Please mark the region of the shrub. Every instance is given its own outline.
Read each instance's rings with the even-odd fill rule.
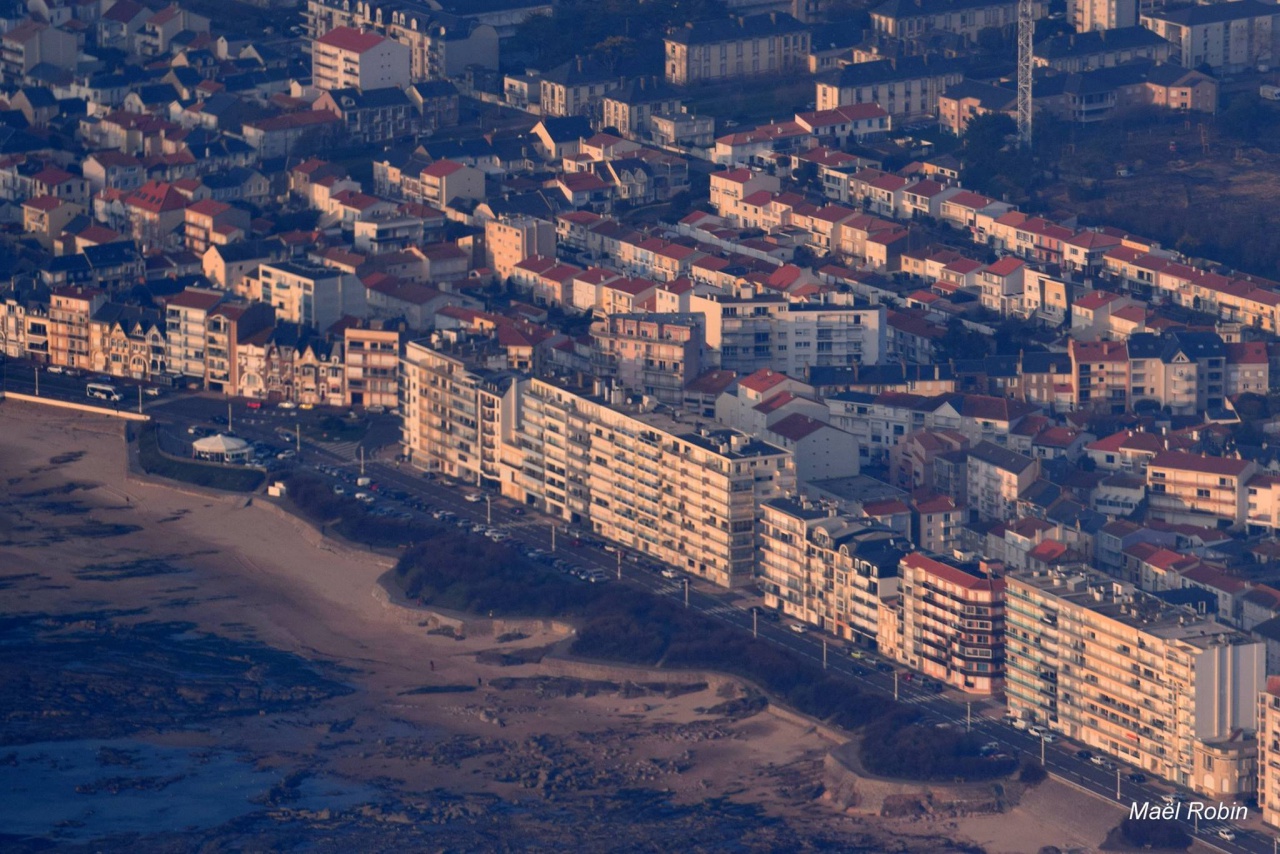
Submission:
[[[896,715],[875,720],[864,732],[861,753],[864,766],[873,773],[883,776],[923,780],[989,779],[1009,775],[1016,767],[1016,760],[1009,757],[985,757],[981,755],[981,738],[952,728],[945,728],[919,723],[915,715]]]
[[[1173,822],[1156,819],[1140,819],[1126,818],[1120,824],[1120,834],[1124,843],[1133,847],[1172,850],[1185,850],[1190,844],[1191,838],[1181,826]]]
[[[1042,782],[1047,778],[1047,770],[1037,761],[1031,760],[1024,763],[1019,774],[1019,781],[1029,786],[1037,785]]]

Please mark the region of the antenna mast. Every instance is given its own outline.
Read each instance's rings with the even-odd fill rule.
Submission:
[[[1030,149],[1032,142],[1032,121],[1033,117],[1032,96],[1033,49],[1034,29],[1034,0],[1018,0],[1018,29],[1017,34],[1018,46],[1017,113],[1017,129],[1020,146]]]

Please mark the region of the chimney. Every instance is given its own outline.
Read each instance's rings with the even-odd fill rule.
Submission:
[[[581,73],[583,70],[583,60],[581,56],[576,56],[576,63],[577,71]]]

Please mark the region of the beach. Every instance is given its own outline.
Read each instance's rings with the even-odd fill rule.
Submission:
[[[823,759],[833,743],[820,729],[758,710],[749,688],[714,674],[673,676],[561,661],[499,665],[496,652],[552,648],[570,629],[533,622],[460,639],[430,631],[427,613],[393,603],[381,583],[394,558],[346,549],[260,498],[207,494],[128,475],[122,425],[104,418],[0,403],[0,475],[8,485],[0,509],[0,611],[26,660],[7,663],[7,678],[27,680],[32,708],[14,701],[6,712],[0,786],[74,790],[61,811],[25,813],[7,849],[37,848],[35,837],[98,850],[234,848],[246,838],[285,848],[305,842],[322,850],[538,850],[572,844],[575,850],[723,850],[804,850],[835,845],[847,850],[1036,852],[1043,844],[1089,849],[1112,823],[1105,808],[1092,823],[1044,821],[1061,794],[1045,787],[1011,815],[897,822],[838,811],[822,799]],[[208,785],[233,791],[232,808],[206,815],[197,808]],[[122,792],[135,800],[138,822],[101,819]],[[164,801],[192,804],[180,817],[160,822],[147,808]],[[94,760],[76,762],[62,755],[72,742]]]

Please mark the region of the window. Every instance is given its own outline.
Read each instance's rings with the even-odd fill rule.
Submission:
[[[1196,494],[1197,498],[1210,498],[1210,491],[1207,489],[1197,489]]]

